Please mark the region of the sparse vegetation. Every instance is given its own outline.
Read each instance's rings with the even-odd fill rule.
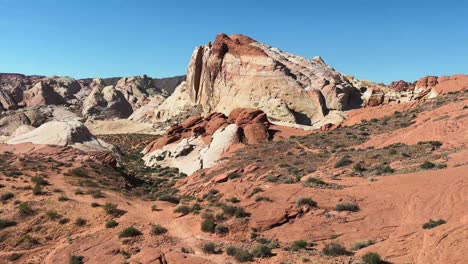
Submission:
[[[215,229],[215,233],[218,234],[219,234],[223,235],[228,233],[229,229],[225,226],[221,224],[217,224],[219,225],[216,225]]]
[[[316,207],[317,205],[317,203],[313,200],[310,198],[302,198],[298,199],[296,203],[298,207],[306,205],[312,207]]]
[[[214,233],[216,224],[215,223],[213,219],[209,218],[205,219],[204,219],[201,224],[201,230],[204,232],[210,233]]]
[[[13,198],[14,196],[15,195],[11,192],[7,192],[0,195],[0,201],[4,202],[9,200]]]
[[[432,219],[430,220],[426,223],[423,226],[424,229],[431,229],[446,223],[446,221],[442,219],[436,220],[432,220]]]
[[[16,222],[11,220],[0,218],[0,230],[4,229],[8,227],[14,226],[18,223]]]
[[[229,256],[233,256],[237,262],[248,262],[253,260],[253,255],[247,250],[230,246],[226,248],[226,251]]]
[[[77,167],[79,168],[74,168],[70,170],[71,175],[78,177],[84,178],[88,177],[88,173],[85,168],[81,167]]]
[[[257,244],[255,248],[252,251],[252,255],[257,258],[264,258],[271,257],[272,255],[271,248],[268,246],[264,244]]]
[[[340,244],[336,242],[331,242],[333,243],[326,244],[323,250],[322,251],[323,254],[329,256],[335,256],[348,255],[349,253],[346,249],[345,247],[344,247]]]
[[[362,256],[362,260],[363,264],[378,264],[382,263],[382,260],[379,254],[374,252],[369,252]]]
[[[174,212],[179,213],[183,215],[186,215],[190,213],[191,211],[190,207],[186,205],[181,205],[177,207],[174,211]]]
[[[343,167],[348,165],[352,163],[353,161],[349,159],[349,158],[345,156],[346,157],[343,157],[339,160],[336,162],[334,167],[337,168]]]
[[[154,235],[161,235],[167,232],[168,231],[167,228],[164,227],[158,224],[154,225],[152,225],[151,232]]]
[[[344,211],[346,211],[355,212],[359,210],[359,206],[357,204],[346,202],[342,202],[344,203],[340,203],[336,204],[335,210],[339,212]]]
[[[297,240],[293,242],[289,248],[294,251],[298,251],[299,250],[304,249],[308,246],[308,242],[303,240]]]
[[[87,221],[86,219],[79,217],[75,220],[75,225],[80,226],[80,227],[86,225]]]
[[[106,228],[112,228],[118,226],[118,222],[116,220],[112,219],[112,220],[107,221],[105,225]]]
[[[142,235],[141,231],[140,231],[136,228],[134,226],[130,226],[121,231],[119,235],[119,238],[123,238],[134,237]]]
[[[434,168],[436,165],[433,163],[429,161],[425,161],[424,163],[420,165],[421,170],[422,169],[426,169],[425,170]]]
[[[18,208],[20,215],[25,216],[29,216],[34,214],[34,211],[29,204],[30,203],[25,202],[21,202],[18,207]]]
[[[73,255],[70,257],[69,264],[83,264],[84,262],[84,260],[83,262],[84,258],[83,256],[79,256]]]
[[[62,195],[58,197],[58,201],[62,202],[67,201],[70,199],[66,196]]]
[[[214,254],[218,253],[218,250],[216,249],[217,245],[212,242],[206,242],[208,243],[204,243],[201,248],[204,253],[207,254]]]
[[[354,250],[358,250],[369,246],[374,244],[375,242],[372,240],[364,240],[360,241],[357,241],[351,245],[351,249]]]
[[[270,198],[265,196],[259,195],[260,196],[256,196],[255,199],[256,202],[267,201],[265,202],[270,202],[274,201]]]
[[[50,210],[46,212],[47,217],[51,220],[55,220],[60,218],[62,216],[55,210]]]

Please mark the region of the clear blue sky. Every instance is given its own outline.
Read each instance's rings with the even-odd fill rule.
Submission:
[[[0,0],[0,72],[18,72],[28,74],[65,75],[77,78],[101,76],[101,77],[126,76],[145,74],[155,77],[161,77],[185,74],[188,62],[194,47],[214,39],[217,33],[224,32],[228,34],[241,33],[280,49],[310,58],[320,54],[328,64],[341,72],[351,74],[361,79],[385,82],[401,79],[412,81],[426,75],[445,75],[457,73],[468,73],[468,2],[460,0],[427,1],[375,0],[296,1],[230,0],[169,1],[120,0]]]

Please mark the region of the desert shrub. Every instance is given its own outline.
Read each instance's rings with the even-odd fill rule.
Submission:
[[[106,228],[112,228],[118,226],[118,222],[113,219],[108,221],[107,221],[105,225]]]
[[[276,182],[278,181],[278,177],[272,176],[274,175],[270,175],[266,177],[265,176],[265,181],[270,182]]]
[[[241,262],[246,262],[253,261],[253,255],[248,251],[244,249],[240,248],[232,247],[228,247],[226,250],[228,255],[233,256],[236,261]]]
[[[256,196],[255,199],[256,202],[266,201],[268,202],[272,202],[272,199],[268,197],[260,195],[258,196]]]
[[[29,216],[34,214],[34,211],[29,204],[30,203],[25,202],[21,202],[18,207],[20,215],[25,216]]]
[[[351,247],[352,250],[358,250],[369,246],[374,244],[375,242],[372,240],[361,240],[363,241],[358,241],[352,244]]]
[[[429,161],[425,161],[424,163],[420,165],[420,168],[423,169],[431,169],[435,167],[436,165],[433,163]]]
[[[271,257],[272,255],[271,248],[264,244],[257,244],[257,245],[252,251],[252,255],[257,258],[262,258]]]
[[[207,254],[215,254],[217,253],[216,244],[215,244],[212,242],[206,242],[208,243],[204,243],[201,248],[204,253]]]
[[[323,250],[322,251],[323,254],[329,256],[336,256],[347,255],[350,253],[346,250],[347,249],[340,244],[335,242],[331,242],[333,243],[326,244]]]
[[[260,192],[261,192],[265,191],[260,187],[257,187],[253,189],[251,194],[252,196]]]
[[[430,229],[434,228],[438,226],[446,223],[446,221],[442,219],[436,220],[432,220],[432,219],[430,220],[426,223],[423,226],[424,229]]]
[[[65,202],[63,201],[67,201],[70,199],[66,196],[62,195],[58,197],[58,201]]]
[[[382,263],[382,260],[379,254],[374,252],[369,252],[362,256],[362,260],[363,264],[378,264]]]
[[[298,207],[299,206],[303,206],[306,205],[312,207],[316,207],[317,205],[317,203],[310,198],[302,198],[298,199],[296,203]]]
[[[295,241],[291,244],[290,249],[294,251],[298,251],[298,250],[306,248],[308,246],[308,242],[303,240],[297,240]]]
[[[58,223],[63,225],[64,224],[70,223],[68,222],[71,221],[67,218],[61,218]]]
[[[107,214],[114,216],[119,216],[123,214],[125,212],[122,210],[118,209],[118,208],[117,204],[113,204],[113,203],[108,202],[104,204],[103,209]]]
[[[228,199],[225,200],[228,202],[234,203],[238,203],[241,201],[236,197],[232,197]]]
[[[225,226],[221,224],[217,225],[215,227],[215,233],[218,234],[224,235],[224,234],[228,233],[229,229]]]
[[[91,205],[91,207],[96,208],[94,207],[99,207],[100,205],[100,204],[96,202],[92,202]]]
[[[11,192],[7,192],[0,195],[0,201],[6,201],[14,197],[14,194]]]
[[[346,166],[352,163],[352,159],[351,161],[348,157],[343,157],[335,163],[334,167],[337,168]]]
[[[18,223],[17,222],[6,219],[0,218],[0,230],[4,229],[8,227],[14,226]]]
[[[84,191],[80,189],[76,189],[78,190],[75,190],[75,195],[84,195]]]
[[[73,255],[70,257],[69,264],[82,264],[85,262],[83,261],[84,257],[83,256],[79,256]]]
[[[50,183],[41,176],[33,176],[31,179],[32,182],[36,184],[43,185],[47,185]]]
[[[190,213],[191,211],[190,207],[186,205],[181,205],[177,207],[174,211],[174,212],[179,213],[183,215],[186,215]]]
[[[166,201],[171,203],[178,204],[180,201],[181,200],[177,197],[172,195],[166,194],[164,194],[160,196],[159,195],[158,200],[162,201]]]
[[[382,166],[384,165],[382,165],[378,166],[375,170],[376,170],[376,174],[379,175],[384,174],[393,173],[395,170],[388,165]]]
[[[191,210],[191,212],[197,213],[202,209],[200,205],[201,204],[196,203],[194,204],[193,204],[190,210]]]
[[[70,171],[71,175],[84,178],[89,176],[88,175],[88,174],[86,170],[82,167],[77,167],[79,168],[74,168]]]
[[[228,174],[228,179],[229,179],[233,180],[231,179],[235,179],[239,177],[240,177],[239,173],[235,172],[232,172]]]
[[[123,238],[134,237],[142,235],[141,231],[140,231],[136,228],[134,226],[130,226],[121,231],[119,235],[119,238]]]
[[[340,203],[336,204],[335,210],[340,212],[342,211],[346,211],[355,212],[359,210],[359,206],[357,204],[345,202],[344,203]]]
[[[33,188],[33,194],[36,195],[41,195],[43,193],[42,190],[42,185],[38,184],[34,184],[36,185]]]
[[[105,197],[101,190],[97,189],[90,191],[90,193],[92,196],[92,197],[96,199]]]
[[[318,185],[326,185],[326,181],[325,183],[323,180],[316,178],[312,177],[308,177],[310,178],[307,178],[306,182],[309,183],[315,184]]]
[[[167,232],[168,231],[167,228],[164,227],[158,224],[154,225],[152,225],[151,232],[154,235],[161,235]]]
[[[216,224],[215,223],[213,219],[209,218],[203,220],[201,224],[201,230],[204,232],[210,233],[214,233]]]
[[[364,163],[360,162],[353,165],[353,170],[357,172],[362,172],[366,170],[363,166],[363,164]]]
[[[398,152],[394,149],[390,149],[389,151],[389,155],[396,155],[397,153]]]
[[[55,220],[60,218],[62,216],[55,210],[48,210],[46,213],[47,217],[51,220]]]
[[[80,226],[84,226],[85,224],[86,226],[87,220],[80,217],[78,217],[75,221],[75,225]]]

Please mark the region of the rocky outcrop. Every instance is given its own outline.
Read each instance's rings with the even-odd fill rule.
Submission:
[[[82,113],[84,117],[95,119],[102,119],[125,118],[129,117],[133,111],[132,107],[126,99],[121,91],[116,89],[114,86],[104,86],[104,85],[101,79],[95,79],[92,83],[93,90],[83,102]]]
[[[248,37],[241,35],[228,36],[224,34],[219,34],[213,43],[198,47],[193,52],[187,71],[187,92],[191,102],[201,107],[204,115],[214,112],[220,112],[227,115],[235,108],[257,108],[262,110],[267,114],[271,121],[279,121],[309,125],[313,125],[325,119],[330,110],[345,110],[360,106],[360,94],[343,75],[337,72],[329,66],[319,57],[308,59],[291,54],[258,42]]]
[[[153,84],[153,80],[145,75],[141,76],[127,77],[122,78],[116,83],[115,88],[121,91],[126,99],[132,106],[134,110],[144,105],[150,101],[149,97],[160,95],[165,97],[169,96],[167,91],[156,88]]]
[[[41,81],[36,84],[30,89],[24,92],[23,98],[23,104],[26,106],[31,107],[49,105],[57,105],[65,103],[65,99],[59,94],[50,86],[45,82]]]
[[[179,124],[171,126],[162,137],[150,143],[143,151],[146,166],[153,166],[157,164],[176,167],[184,173],[190,174],[199,169],[213,167],[225,153],[235,144],[255,144],[268,141],[271,137],[273,132],[269,130],[270,124],[266,115],[263,111],[255,109],[246,108],[234,109],[228,117],[221,113],[213,113],[205,118],[198,116],[192,117]]]
[[[24,143],[41,144],[61,146],[69,146],[88,152],[113,152],[113,146],[95,138],[81,122],[77,121],[62,122],[60,121],[52,121],[44,124],[35,129],[11,138],[7,142],[7,144],[19,144]]]

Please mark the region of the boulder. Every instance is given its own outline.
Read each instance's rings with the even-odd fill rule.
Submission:
[[[125,118],[129,117],[133,111],[132,107],[129,103],[125,98],[121,91],[117,90],[114,86],[109,86],[103,87],[100,83],[96,82],[92,91],[83,103],[83,108],[82,112],[83,116],[94,119],[102,119]]]

